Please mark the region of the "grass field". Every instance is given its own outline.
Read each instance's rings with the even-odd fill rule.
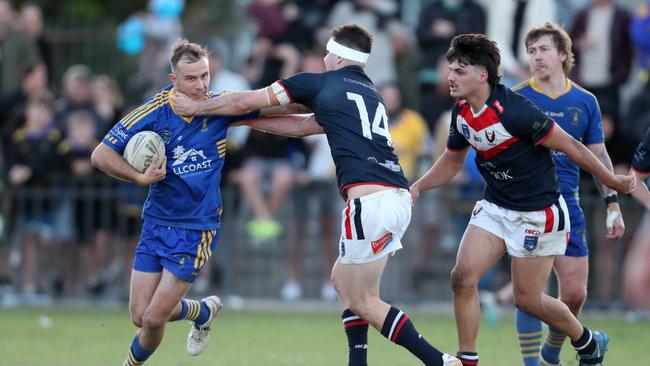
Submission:
[[[217,321],[210,346],[200,357],[189,357],[185,351],[185,339],[189,326],[185,321],[170,324],[162,344],[146,365],[224,365],[269,366],[346,365],[347,347],[338,313],[305,313],[297,314],[270,312],[232,311],[225,310]],[[41,366],[62,366],[121,365],[135,330],[126,311],[106,310],[0,310],[0,365]],[[586,323],[592,327],[606,330],[612,339],[606,361],[606,366],[621,366],[631,364],[647,358],[645,351],[650,345],[650,323],[627,324],[620,318],[586,317]],[[512,319],[504,319],[500,326],[491,328],[483,324],[479,338],[479,349],[482,366],[521,366]],[[443,351],[451,352],[456,349],[456,334],[452,316],[410,313],[420,332]],[[418,361],[400,347],[389,343],[376,332],[372,331],[369,338],[369,364],[375,366],[419,365]],[[577,365],[571,350],[565,345],[563,360],[565,366]]]

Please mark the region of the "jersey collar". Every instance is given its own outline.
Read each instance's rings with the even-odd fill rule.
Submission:
[[[536,82],[534,75],[530,80],[530,84],[531,88],[537,92],[546,96],[552,99],[556,99],[563,95],[564,95],[570,91],[573,83],[570,79],[566,78],[566,85],[564,89],[561,93],[557,94],[552,94],[544,92],[539,86]]]

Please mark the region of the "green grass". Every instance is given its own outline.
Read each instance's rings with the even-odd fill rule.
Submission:
[[[185,351],[185,339],[189,326],[185,321],[169,324],[162,344],[146,365],[190,365],[235,366],[346,365],[347,345],[338,313],[312,313],[302,314],[226,311],[216,321],[211,345],[200,357],[189,357]],[[0,310],[0,365],[34,366],[39,365],[58,366],[121,365],[135,330],[126,311],[108,310]],[[586,317],[586,322],[590,327],[606,330],[612,339],[606,365],[621,366],[647,358],[645,351],[650,345],[650,327],[648,323],[628,324],[619,318]],[[521,366],[512,319],[504,319],[500,326],[492,328],[483,324],[478,338],[482,366]],[[453,317],[444,315],[411,314],[420,332],[431,342],[444,351],[451,352],[456,349],[456,335]],[[400,347],[389,343],[375,331],[371,331],[369,339],[369,364],[375,366],[419,365],[418,361]],[[577,365],[570,347],[564,346],[563,361],[566,366]],[[46,315],[51,321],[51,327],[43,327],[38,319]]]

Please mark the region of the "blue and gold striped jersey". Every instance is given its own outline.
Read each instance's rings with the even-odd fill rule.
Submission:
[[[142,216],[143,220],[161,225],[198,230],[217,229],[220,225],[220,216],[222,209],[220,186],[221,173],[226,151],[226,135],[229,123],[239,120],[258,117],[258,111],[241,116],[195,116],[191,118],[181,117],[174,112],[170,97],[174,91],[172,86],[168,86],[146,102],[126,116],[113,127],[103,139],[103,143],[122,155],[127,143],[132,136],[141,131],[149,130],[158,133],[165,143],[167,162],[165,179],[150,186],[147,198],[144,204]]]
[[[513,90],[525,96],[547,115],[554,120],[569,134],[586,145],[604,143],[604,139],[601,114],[596,97],[586,90],[567,79],[567,85],[563,93],[556,95],[545,94],[537,85],[533,77],[513,88]],[[563,153],[558,151],[552,151],[554,161],[557,167],[557,173],[560,189],[565,199],[570,200],[576,200],[579,188],[579,178],[580,168]]]

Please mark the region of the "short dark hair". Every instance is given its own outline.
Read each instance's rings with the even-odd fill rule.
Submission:
[[[543,26],[530,29],[525,36],[525,44],[527,48],[542,37],[547,35],[551,36],[553,42],[558,52],[567,54],[567,58],[562,64],[565,74],[569,74],[575,63],[575,59],[572,50],[572,40],[566,31],[562,27],[555,23],[550,22],[546,22]]]
[[[338,43],[356,50],[366,53],[370,53],[371,51],[373,39],[372,35],[365,29],[355,24],[346,24],[333,28],[330,33],[332,38]]]
[[[204,57],[208,57],[210,53],[207,49],[200,45],[189,41],[186,39],[178,39],[171,47],[171,56],[170,61],[173,69],[177,66],[179,61],[182,59],[189,63],[193,63],[198,61]]]
[[[500,52],[495,41],[491,40],[483,34],[461,34],[453,38],[449,49],[446,54],[446,59],[451,63],[457,60],[460,64],[479,65],[485,67],[488,73],[488,82],[493,87],[498,85],[501,77],[499,72],[500,60]]]

